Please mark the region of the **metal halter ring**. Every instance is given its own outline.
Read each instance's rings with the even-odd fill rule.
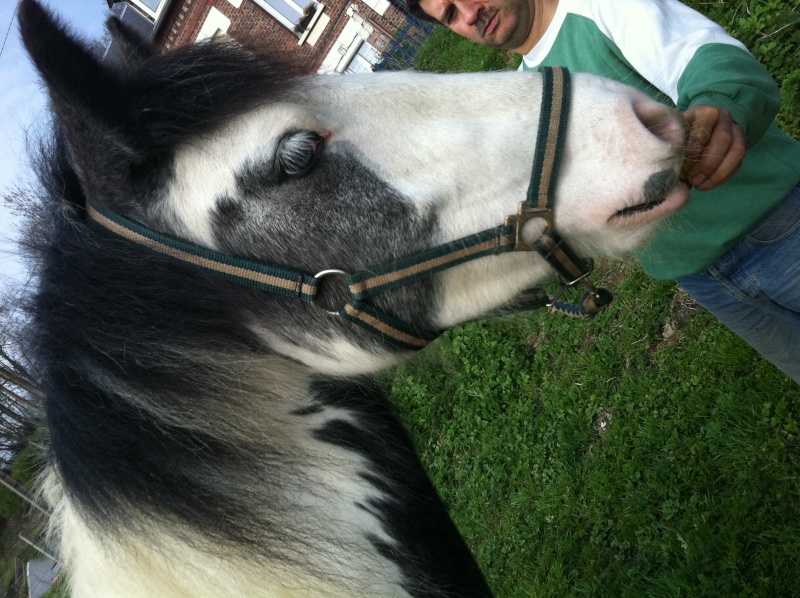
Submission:
[[[320,280],[326,276],[335,275],[343,276],[346,278],[350,276],[348,273],[339,269],[326,269],[314,275],[314,279]],[[316,295],[311,302],[312,305],[321,311],[329,315],[335,316],[339,315],[340,310],[333,311],[324,308],[318,305],[316,301]]]
[[[558,301],[565,291],[579,284],[585,287],[592,295],[597,296],[597,289],[593,283],[588,278],[594,269],[594,260],[591,258],[584,258],[584,263],[588,270],[577,278],[569,282],[560,277],[559,287],[545,307],[552,307]]]

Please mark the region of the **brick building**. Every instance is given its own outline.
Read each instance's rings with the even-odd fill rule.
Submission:
[[[430,32],[431,25],[419,21],[406,12],[399,0],[108,0],[115,12],[126,22],[154,41],[157,46],[165,50],[218,35],[255,36],[277,52],[289,54],[293,59],[307,66],[305,73],[333,74],[404,68],[408,66],[416,50]]]

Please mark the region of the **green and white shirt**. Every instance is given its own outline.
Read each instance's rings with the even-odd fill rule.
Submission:
[[[637,255],[645,270],[656,279],[677,279],[695,273],[712,264],[740,239],[800,181],[800,144],[781,132],[773,120],[780,106],[780,96],[774,80],[741,43],[731,37],[718,25],[676,0],[559,0],[554,18],[542,39],[524,58],[519,70],[530,70],[542,66],[565,66],[574,72],[590,72],[631,85],[657,100],[683,111],[694,105],[707,104],[727,109],[746,135],[748,150],[739,172],[721,187],[705,192],[692,191],[688,206],[674,216]]]

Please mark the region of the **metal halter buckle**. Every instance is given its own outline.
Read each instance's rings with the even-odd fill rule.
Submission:
[[[549,208],[530,207],[527,201],[523,201],[518,204],[518,210],[517,214],[506,216],[504,225],[512,227],[514,236],[514,246],[512,251],[537,251],[536,247],[523,241],[522,232],[525,224],[536,217],[544,220],[547,228],[553,228],[553,211]]]

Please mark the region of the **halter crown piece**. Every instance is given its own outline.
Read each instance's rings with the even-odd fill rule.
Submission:
[[[320,279],[331,275],[344,276],[351,294],[349,302],[339,310],[328,313],[350,321],[405,349],[419,350],[440,335],[442,331],[428,331],[399,320],[372,304],[369,299],[378,294],[477,258],[513,251],[538,251],[559,274],[560,287],[553,298],[543,289],[532,289],[514,307],[521,310],[545,307],[574,317],[589,318],[612,302],[611,292],[590,284],[588,277],[593,268],[592,259],[579,259],[553,228],[554,191],[564,142],[571,90],[568,69],[558,67],[541,67],[544,84],[535,155],[527,200],[520,202],[517,214],[508,216],[502,225],[348,275],[339,269],[326,270],[314,275],[290,268],[253,261],[215,251],[159,233],[143,225],[98,206],[87,203],[87,213],[94,222],[110,232],[188,266],[229,281],[277,294],[299,298],[315,305]],[[543,218],[546,223],[545,229],[533,244],[524,243],[522,236],[523,225],[533,218]],[[580,306],[562,302],[558,299],[565,290],[579,284],[587,288]]]

